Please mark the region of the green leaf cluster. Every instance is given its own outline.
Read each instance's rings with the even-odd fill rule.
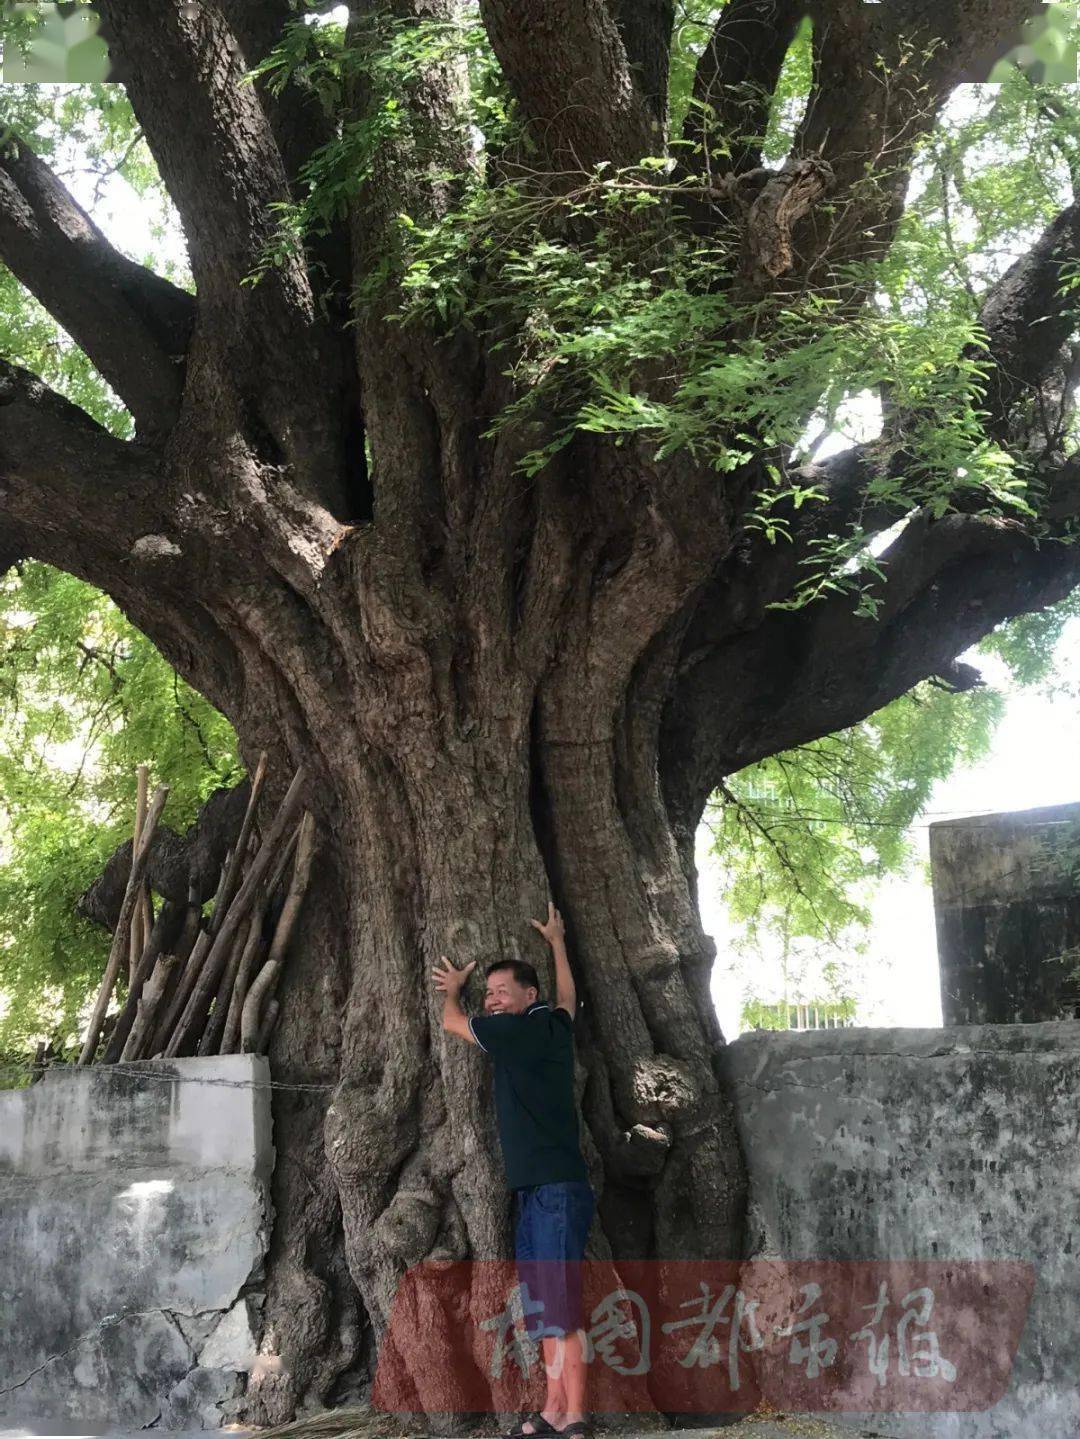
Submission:
[[[868,925],[875,882],[903,869],[911,857],[910,826],[925,807],[935,783],[959,765],[971,764],[986,753],[1003,707],[1001,695],[988,687],[958,695],[926,682],[856,726],[764,760],[732,776],[707,811],[716,853],[728,867],[727,905],[732,918],[752,943],[776,935],[824,940],[840,946]]]
[[[0,1053],[25,1049],[37,1038],[54,1038],[61,1046],[73,1043],[79,1016],[102,971],[110,936],[75,914],[75,903],[116,847],[130,837],[135,805],[136,765],[148,761],[153,782],[171,785],[164,821],[182,832],[214,787],[236,783],[243,776],[231,727],[205,700],[184,684],[150,643],[104,595],[73,577],[29,561],[0,582],[0,1008]]]
[[[0,1055],[25,1056],[41,1038],[69,1048],[103,969],[110,937],[75,914],[75,902],[118,845],[131,836],[138,763],[149,762],[153,781],[172,787],[163,822],[183,831],[214,787],[235,783],[242,774],[231,725],[183,682],[152,645],[101,591],[38,562],[24,562],[0,579]],[[4,118],[57,164],[103,176],[115,170],[151,203],[165,194],[122,91],[116,86],[13,86],[5,90]],[[8,270],[0,270],[0,353],[34,372],[122,439],[134,432],[130,416],[86,356]]]

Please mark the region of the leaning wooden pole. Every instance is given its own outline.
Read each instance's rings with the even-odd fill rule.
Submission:
[[[199,971],[206,979],[196,988],[197,975],[188,991],[185,1007],[163,1052],[165,1057],[176,1057],[183,1042],[197,1027],[202,1005],[207,1004],[216,987],[240,926],[256,902],[258,892],[271,866],[300,805],[306,775],[302,767],[297,772],[232,904],[228,907]]]
[[[265,751],[260,754],[251,784],[248,802],[237,840],[233,847],[231,860],[227,868],[223,885],[210,919],[210,933],[214,936],[220,928],[236,890],[242,867],[248,855],[248,846],[267,769],[267,755]]]
[[[263,918],[263,902],[260,897],[250,916],[247,931],[238,933],[221,979],[209,1018],[198,1047],[198,1055],[218,1054],[225,1029],[232,997],[242,970],[246,973],[250,970],[253,955],[260,941]],[[245,969],[245,956],[248,962]]]
[[[101,1062],[111,1064],[121,1057],[136,1016],[143,988],[152,974],[160,956],[166,952],[176,953],[172,943],[183,920],[183,913],[170,900],[165,900],[161,906],[129,983],[127,996],[105,1049]]]
[[[149,931],[144,924],[144,907],[142,903],[142,886],[140,885],[139,898],[132,918],[129,954],[129,982],[134,980],[139,961],[149,936]],[[149,766],[140,763],[136,771],[137,784],[135,821],[133,831],[133,858],[146,822],[149,788]]]
[[[172,997],[168,1004],[162,1006],[163,1014],[154,1037],[152,1054],[164,1053],[177,1022],[184,1010],[211,947],[212,937],[209,930],[200,928],[193,947],[175,985]],[[231,860],[231,851],[228,851],[219,874],[218,886],[213,903],[215,909],[223,893]]]
[[[277,982],[309,882],[315,849],[315,823],[313,814],[306,812],[300,826],[295,863],[288,892],[277,924],[266,964],[259,973],[243,1006],[241,1022],[241,1049],[246,1052],[256,1050]],[[272,1021],[264,1028],[268,1036]]]
[[[181,962],[175,955],[163,955],[157,961],[152,974],[145,984],[137,1003],[137,1013],[119,1059],[126,1061],[137,1058],[153,1024],[156,1012],[166,990],[170,974]]]
[[[257,972],[257,961],[261,942],[262,904],[254,911],[240,963],[233,985],[225,1018],[225,1022],[218,1046],[218,1053],[225,1054],[237,1052],[240,1040],[242,1012],[252,974]]]
[[[90,1019],[87,1034],[78,1061],[79,1066],[89,1064],[92,1060],[99,1041],[109,1002],[123,963],[128,953],[131,924],[148,860],[154,833],[169,792],[169,787],[161,784],[155,792],[140,839],[138,846],[133,848],[132,863],[118,921],[103,979]]]

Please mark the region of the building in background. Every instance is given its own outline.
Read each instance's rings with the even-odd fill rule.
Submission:
[[[741,1016],[741,1030],[806,1030],[854,1026],[857,1004],[853,997],[837,1001],[780,1002],[770,1003],[752,999],[744,1003]]]

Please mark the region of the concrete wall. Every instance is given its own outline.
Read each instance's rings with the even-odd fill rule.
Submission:
[[[120,1070],[104,1066],[49,1072],[33,1087],[0,1092],[0,1425],[57,1435],[106,1428],[213,1429],[230,1420],[255,1354],[261,1296],[259,1282],[271,1221],[268,1185],[273,1165],[269,1089],[251,1087],[270,1078],[265,1058],[245,1055],[149,1062]]]
[[[725,1060],[751,1180],[751,1231],[755,1252],[792,1259],[1021,1259],[1035,1265],[1036,1287],[1007,1396],[985,1413],[863,1417],[857,1422],[881,1435],[942,1439],[1071,1439],[1080,1434],[1080,1022],[930,1030],[848,1030],[744,1035],[728,1047]]]
[[[1057,956],[1080,945],[1080,890],[1073,875],[1076,849],[1080,848],[1080,803],[946,821],[930,827],[930,848],[944,1023],[949,1025],[1026,1023],[1080,1017],[1080,988],[1069,973],[1076,963],[1054,963]]]

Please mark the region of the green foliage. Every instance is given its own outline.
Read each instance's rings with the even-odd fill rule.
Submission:
[[[123,88],[116,84],[16,84],[0,86],[0,145],[7,143],[13,133],[23,136],[69,186],[94,176],[91,204],[99,200],[112,176],[121,177],[138,198],[156,246],[163,247],[170,229],[176,230],[171,204]],[[183,288],[193,288],[188,268],[160,254],[132,253],[121,238],[115,243],[134,260],[152,267]],[[71,344],[51,319],[45,320],[68,345]],[[4,305],[4,315],[13,315],[18,306]],[[24,352],[17,349],[3,352],[13,358]]]
[[[908,873],[916,859],[911,825],[926,808],[935,785],[957,769],[976,764],[988,754],[1005,703],[1002,693],[988,686],[959,694],[928,681],[852,728],[767,759],[732,776],[706,812],[714,853],[723,866],[726,907],[741,936],[745,974],[751,977],[762,956],[780,954],[793,973],[817,972],[834,981],[825,998],[850,991],[865,947],[876,888],[886,877]],[[1012,684],[1055,696],[1063,686],[1055,673],[1055,649],[1067,623],[1080,617],[1080,594],[1074,592],[1055,607],[1002,624],[979,644],[976,652],[1005,662]],[[1080,884],[1080,849],[1061,837],[1044,862],[1068,869]]]
[[[1066,679],[1059,677],[1055,667],[1055,651],[1068,620],[1080,617],[1080,591],[1073,591],[1066,599],[1047,609],[1030,614],[1018,616],[993,631],[980,642],[979,653],[998,657],[1007,665],[1015,684],[1036,689],[1049,697],[1072,694],[1074,690]]]
[[[957,695],[927,682],[852,728],[764,760],[732,776],[707,813],[717,854],[728,868],[727,906],[750,945],[804,938],[844,948],[868,926],[874,885],[885,876],[903,870],[912,855],[908,830],[926,804],[934,784],[958,765],[971,764],[986,753],[1003,704],[1000,695],[988,688]]]
[[[247,77],[249,83],[263,82],[274,93],[293,75],[302,77],[332,113],[342,112],[350,95],[356,99],[332,140],[318,150],[300,170],[296,187],[300,198],[276,205],[278,230],[247,282],[255,285],[267,270],[297,253],[309,237],[324,235],[335,221],[340,221],[393,154],[399,168],[406,153],[427,170],[427,177],[457,188],[470,177],[431,172],[440,134],[422,107],[408,103],[430,74],[463,64],[469,73],[468,106],[459,123],[482,135],[489,150],[504,143],[511,127],[511,104],[475,9],[452,21],[428,18],[414,24],[378,7],[354,18],[347,39],[345,28],[334,23],[310,24],[301,17],[288,26],[281,42]],[[362,295],[378,289],[394,271],[391,254],[386,254]]]
[[[968,497],[987,509],[1028,513],[1019,465],[981,432],[978,406],[983,364],[962,352],[980,341],[971,318],[946,312],[931,323],[893,307],[871,306],[841,323],[838,299],[816,293],[739,303],[729,290],[710,287],[724,249],[672,231],[671,205],[685,186],[669,177],[667,161],[646,161],[631,171],[598,170],[560,200],[558,208],[570,234],[543,235],[524,246],[514,236],[527,233],[550,203],[507,183],[496,200],[479,187],[454,218],[454,228],[404,223],[414,244],[402,281],[402,323],[472,324],[507,350],[507,367],[518,396],[496,419],[493,429],[532,424],[545,439],[522,462],[533,473],[581,434],[604,434],[619,443],[641,442],[659,458],[683,451],[722,474],[755,465],[763,448],[777,454],[772,486],[761,490],[750,520],[776,539],[784,535],[760,522],[782,500],[811,499],[813,491],[794,489],[782,455],[796,451],[816,407],[831,415],[847,395],[891,384],[896,404],[911,407],[911,462],[900,474],[881,480],[867,501],[893,503],[901,512],[923,504],[940,516]],[[867,539],[860,533],[815,556],[813,574],[792,599],[798,604],[850,581],[846,564]],[[574,226],[588,227],[590,243],[582,245]]]
[[[305,171],[306,197],[283,217],[282,245],[295,244],[341,215],[373,174],[380,149],[417,125],[406,96],[429,69],[463,59],[471,77],[468,123],[485,142],[472,168],[444,178],[457,201],[437,215],[400,213],[394,249],[367,279],[357,299],[395,292],[399,323],[442,331],[471,326],[504,355],[515,398],[493,421],[491,433],[513,426],[536,439],[520,463],[533,474],[578,438],[597,434],[665,457],[684,451],[722,476],[760,471],[762,452],[773,455],[745,522],[774,544],[790,538],[784,509],[819,497],[789,475],[805,444],[809,417],[828,430],[852,396],[881,394],[910,415],[905,465],[893,466],[866,499],[904,513],[921,506],[938,518],[958,507],[1032,523],[1037,492],[1029,465],[987,439],[981,428],[981,384],[986,371],[969,280],[928,187],[885,263],[838,271],[839,286],[866,286],[877,300],[854,315],[845,311],[839,293],[771,294],[741,302],[729,281],[738,261],[739,235],[720,226],[705,244],[685,219],[696,181],[678,179],[671,156],[643,157],[637,166],[567,176],[557,192],[535,187],[525,167],[505,163],[495,175],[484,156],[523,145],[475,10],[458,22],[405,25],[377,11],[351,34],[299,24],[258,71],[274,85],[298,70],[332,102],[349,86],[361,86],[368,103]],[[855,591],[860,612],[873,616],[881,567],[868,548],[870,537],[856,524],[845,534],[820,536],[803,562],[804,577],[781,606],[797,607],[838,589]],[[811,35],[805,24],[789,50],[763,141],[768,162],[782,160],[811,85]],[[672,68],[672,115],[678,125],[690,101],[691,72],[719,8],[694,2],[680,11]],[[927,163],[939,167],[969,151],[985,129],[978,123],[937,134]],[[1026,80],[1006,85],[1014,125],[1046,112],[1048,89],[1037,104]],[[1033,162],[1010,157],[997,180],[1019,198]],[[898,68],[915,67],[922,58],[912,52]],[[935,280],[928,291],[926,257]]]
[[[153,781],[171,785],[164,821],[182,832],[214,787],[235,784],[242,774],[230,725],[175,675],[147,639],[131,626],[105,596],[72,577],[36,563],[27,563],[0,583],[0,985],[6,1006],[0,1017],[0,1052],[26,1048],[34,1038],[57,1036],[69,1044],[77,1028],[77,1016],[100,976],[109,936],[74,914],[75,902],[119,843],[129,838],[134,815],[136,764],[150,762]]]
[[[812,74],[812,21],[804,15],[789,48],[772,96],[767,96],[752,82],[743,81],[736,98],[746,107],[763,105],[769,118],[763,134],[744,129],[735,135],[710,135],[714,154],[729,153],[735,142],[760,144],[764,160],[772,165],[780,161],[788,151],[799,120],[805,110]],[[694,70],[724,7],[713,0],[683,0],[676,8],[669,81],[669,130],[674,150],[684,145],[680,137],[692,106],[697,112],[697,118],[706,130],[712,130],[713,108],[693,98]]]
[[[192,820],[201,801],[219,784],[235,783],[241,772],[230,725],[178,678],[150,643],[102,593],[70,576],[31,561],[0,578],[0,1053],[26,1053],[40,1037],[71,1044],[80,1011],[100,979],[109,937],[74,913],[75,902],[119,843],[129,837],[134,815],[136,764],[150,762],[153,780],[172,786],[163,821],[181,830]],[[26,86],[5,87],[3,117],[61,169],[87,170],[101,178],[117,171],[147,203],[159,203],[165,194],[120,86]],[[132,419],[86,356],[6,269],[0,271],[0,353],[37,374],[121,438],[133,433]],[[177,283],[191,283],[182,270],[172,276]]]

